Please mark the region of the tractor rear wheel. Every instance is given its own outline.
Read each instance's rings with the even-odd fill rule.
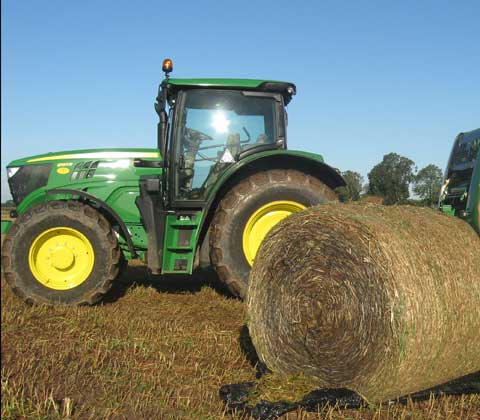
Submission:
[[[271,228],[281,220],[291,214],[317,204],[337,200],[336,194],[327,186],[316,178],[296,170],[285,170],[276,169],[256,173],[243,180],[230,190],[220,202],[213,219],[210,234],[210,257],[220,279],[234,295],[244,298],[247,290],[249,273],[257,251],[262,241]]]
[[[2,254],[2,265],[6,280],[16,295],[31,304],[70,305],[91,305],[99,301],[110,288],[119,271],[121,255],[116,235],[108,221],[95,209],[87,205],[74,201],[51,201],[35,207],[19,217],[9,231],[3,245]]]

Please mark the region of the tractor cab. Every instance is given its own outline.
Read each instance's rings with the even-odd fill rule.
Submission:
[[[480,186],[480,128],[469,132],[460,133],[455,140],[445,173],[445,180],[440,194],[439,207],[443,212],[463,218],[473,225],[478,231],[480,228],[479,214]]]
[[[166,77],[160,86],[155,107],[160,119],[158,133],[158,144],[163,156],[167,157],[164,161],[165,167],[171,166],[170,183],[164,187],[169,190],[170,202],[205,201],[221,175],[230,167],[242,159],[257,152],[280,149],[286,149],[286,112],[285,107],[295,93],[295,85],[291,83],[245,79],[176,79],[168,77],[172,67],[171,60],[166,59],[163,65]],[[168,161],[175,163],[168,166]]]

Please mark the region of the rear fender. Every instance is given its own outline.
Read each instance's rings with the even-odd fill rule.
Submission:
[[[209,264],[209,250],[208,237],[209,227],[213,218],[216,208],[221,200],[232,187],[245,178],[266,169],[295,169],[317,178],[333,190],[338,187],[345,186],[346,184],[339,171],[324,162],[322,156],[309,153],[285,150],[279,150],[274,152],[260,153],[240,161],[226,172],[220,179],[216,187],[212,192],[205,208],[203,219],[200,226],[199,249],[200,265],[204,266]]]

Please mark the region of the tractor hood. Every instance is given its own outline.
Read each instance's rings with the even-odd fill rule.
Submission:
[[[46,189],[66,187],[77,189],[85,188],[85,184],[99,183],[104,186],[113,179],[126,181],[139,178],[137,171],[142,172],[143,168],[134,168],[133,161],[137,159],[157,161],[161,161],[159,149],[113,148],[109,149],[89,149],[58,152],[27,157],[12,161],[7,167],[8,182],[13,199],[18,209],[25,199],[31,195],[36,200],[42,198]],[[27,202],[24,207],[33,203]]]
[[[100,159],[118,159],[151,158],[156,159],[160,158],[160,153],[158,149],[146,148],[112,148],[108,149],[94,149],[74,150],[43,154],[23,158],[15,160],[9,163],[7,167],[16,167],[35,164],[62,161],[77,160]]]

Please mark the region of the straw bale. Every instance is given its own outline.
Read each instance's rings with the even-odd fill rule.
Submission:
[[[306,375],[317,388],[347,388],[355,391],[372,404],[425,389],[461,376],[480,370],[480,238],[469,225],[460,220],[430,209],[402,206],[389,207],[369,204],[327,204],[302,211],[287,218],[272,229],[260,248],[251,272],[247,303],[248,310],[247,323],[253,343],[261,360],[275,373],[286,375]]]

